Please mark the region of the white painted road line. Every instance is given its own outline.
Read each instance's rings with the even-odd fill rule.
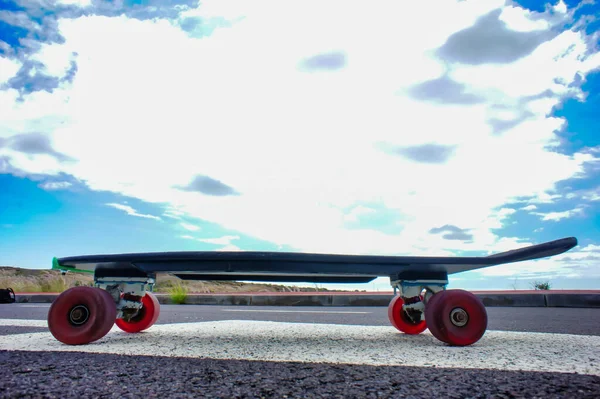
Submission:
[[[52,305],[50,304],[20,304],[16,307],[25,308],[48,308]]]
[[[276,361],[287,361],[376,365],[433,366],[437,367],[543,371],[600,375],[600,337],[558,334],[488,331],[480,341],[469,347],[451,347],[437,340],[427,331],[417,336],[405,335],[388,326],[366,326],[255,321],[213,321],[156,325],[143,333],[129,334],[121,331],[115,326],[103,339],[87,345],[69,346],[56,341],[49,332],[13,334],[0,337],[0,350],[87,352],[133,355]]]
[[[369,314],[373,312],[359,311],[303,311],[281,310],[267,310],[257,309],[253,310],[233,309],[222,309],[222,311],[229,312],[241,312],[245,313],[247,312],[270,313],[305,313],[328,314]]]
[[[38,320],[18,319],[0,319],[0,326],[4,326],[25,327],[48,327],[48,324],[46,320]]]

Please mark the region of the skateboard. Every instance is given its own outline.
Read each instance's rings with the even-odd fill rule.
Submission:
[[[167,273],[184,280],[226,280],[274,282],[343,283],[367,283],[378,277],[389,277],[395,294],[388,307],[388,317],[391,324],[402,333],[416,335],[428,329],[435,338],[451,346],[468,346],[478,341],[486,332],[488,321],[485,306],[473,293],[459,289],[446,290],[448,275],[498,265],[553,256],[568,251],[578,244],[574,236],[486,256],[474,257],[451,257],[351,255],[278,252],[223,252],[219,251],[197,252],[163,252],[96,255],[53,258],[52,269],[68,272],[92,273],[94,277],[94,287],[72,287],[61,293],[53,302],[48,313],[48,329],[58,341],[68,345],[78,345],[90,343],[104,337],[115,324],[122,330],[129,333],[138,333],[151,327],[159,317],[160,305],[153,291],[157,273]]]

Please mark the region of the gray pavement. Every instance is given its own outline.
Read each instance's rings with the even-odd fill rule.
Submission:
[[[227,320],[251,320],[308,323],[384,326],[390,325],[387,315],[387,307],[375,307],[371,306],[359,307],[340,307],[240,306],[195,305],[161,305],[161,314],[156,324],[163,324]],[[600,309],[596,308],[487,307],[489,323],[487,329],[502,331],[540,332],[585,335],[600,335]],[[15,304],[0,304],[0,319],[20,319],[45,320],[50,304]],[[19,331],[43,331],[37,327],[21,327]],[[8,327],[0,326],[0,335],[8,334]]]
[[[404,366],[371,366],[365,365],[305,363],[176,358],[144,356],[123,356],[110,354],[13,352],[0,352],[0,362],[3,367],[0,383],[1,396],[7,398],[80,398],[84,397],[123,398],[364,398],[597,398],[600,391],[600,377],[580,374],[476,369],[428,368]]]
[[[43,326],[50,304],[0,304],[0,320],[19,319],[37,326],[0,325],[0,335],[4,340],[0,347],[0,397],[13,398],[147,397],[266,398],[346,398],[350,397],[377,398],[597,398],[600,391],[600,378],[596,365],[599,359],[600,308],[488,307],[489,330],[506,331],[488,334],[485,342],[474,347],[460,348],[447,347],[426,335],[409,337],[399,333],[390,335],[380,329],[389,325],[386,307],[334,307],[162,305],[157,327],[152,334],[128,336],[118,333],[104,342],[84,348],[65,348],[46,338],[27,336],[32,332],[48,332]],[[285,333],[262,329],[257,334],[244,327],[241,335],[226,329],[240,323],[235,320],[282,322],[278,330],[294,323],[329,324],[320,334],[315,334],[313,346],[306,344],[313,332],[301,332],[311,327],[306,324]],[[335,362],[336,356],[320,348],[325,338],[338,356],[347,351],[356,350],[364,363]],[[267,361],[267,357],[290,351],[301,357],[309,352],[314,352],[309,361]],[[577,347],[578,353],[570,362],[580,368],[562,367],[562,371],[539,371],[541,366],[557,369],[567,360],[563,349],[568,346],[571,353]],[[205,328],[200,334],[193,322],[231,320],[226,326]],[[544,332],[575,335],[510,336],[510,331]],[[399,365],[372,365],[373,361],[391,357],[401,360]],[[356,338],[353,332],[347,331],[361,326],[373,326],[363,338]],[[16,340],[22,342],[21,349],[8,350]],[[371,351],[361,356],[359,351],[370,347]],[[308,345],[303,351],[294,347]],[[212,328],[224,330],[211,333]],[[378,343],[382,348],[372,350]]]

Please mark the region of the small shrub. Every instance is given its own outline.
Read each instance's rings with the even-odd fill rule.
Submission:
[[[175,284],[170,287],[168,291],[170,295],[171,300],[176,304],[184,304],[187,297],[188,288],[180,284]]]
[[[532,287],[536,290],[550,290],[551,286],[550,282],[548,281],[542,282],[538,281],[534,281],[532,284]]]
[[[40,288],[41,292],[53,292],[60,293],[64,291],[69,288],[67,283],[62,279],[60,278],[40,282]]]

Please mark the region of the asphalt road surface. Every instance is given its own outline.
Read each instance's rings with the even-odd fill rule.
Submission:
[[[387,307],[304,307],[238,306],[190,305],[161,305],[161,314],[156,324],[186,323],[193,322],[227,320],[254,320],[296,323],[311,323],[357,325],[388,326]],[[489,323],[488,330],[574,334],[583,335],[600,335],[600,309],[595,308],[487,307]],[[0,304],[0,319],[22,319],[45,320],[50,304]],[[18,331],[41,331],[41,328],[22,328]],[[8,326],[0,326],[0,335],[4,334]]]
[[[489,322],[487,334],[475,345],[462,348],[450,347],[434,339],[428,331],[416,336],[403,335],[390,327],[385,307],[244,307],[162,305],[160,318],[155,326],[140,334],[127,334],[114,327],[106,337],[92,344],[76,347],[62,345],[49,334],[45,326],[48,304],[0,304],[0,397],[57,397],[136,397],[278,398],[291,397],[374,398],[408,397],[473,398],[600,398],[600,309],[487,307]]]

